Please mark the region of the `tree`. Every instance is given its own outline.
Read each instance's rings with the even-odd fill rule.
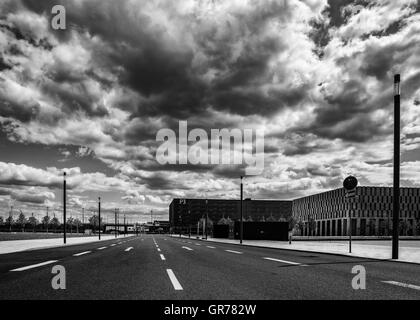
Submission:
[[[70,233],[72,233],[72,227],[74,223],[74,218],[70,217],[67,219],[67,225],[70,226]]]
[[[3,226],[4,224],[4,219],[1,215],[0,217],[0,226]]]
[[[24,232],[24,229],[27,222],[27,220],[25,216],[21,210],[19,216],[17,220],[17,224],[21,227],[21,231]]]
[[[89,218],[89,222],[93,229],[94,230],[96,226],[99,226],[99,217],[98,215],[94,215]],[[103,220],[101,217],[101,225],[103,225]]]
[[[33,216],[32,216],[30,217],[29,217],[28,221],[31,226],[32,226],[33,230],[33,232],[35,232],[35,228],[38,224],[39,223],[37,219]]]
[[[50,223],[50,217],[48,216],[44,216],[42,219],[42,223],[44,227],[45,229],[46,227],[46,232],[48,232],[48,227]]]
[[[53,227],[54,231],[55,233],[56,231],[56,229],[60,226],[60,222],[59,222],[58,218],[54,217],[51,220],[50,225]]]
[[[305,224],[304,223],[301,219],[300,221],[299,221],[296,223],[294,228],[295,228],[299,231],[299,235],[303,236],[303,232]]]
[[[292,216],[291,215],[288,219],[289,227],[289,231],[291,231],[295,228],[297,224],[297,220]]]
[[[6,225],[10,226],[9,227],[9,231],[11,231],[13,224],[14,226],[14,221],[12,216],[10,215],[6,220]]]
[[[76,217],[73,222],[76,227],[76,233],[79,233],[79,227],[82,226],[82,222],[78,219]]]

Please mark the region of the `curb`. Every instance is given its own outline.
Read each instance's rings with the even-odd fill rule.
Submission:
[[[58,248],[62,247],[61,248],[72,246],[81,245],[98,242],[108,241],[113,240],[117,240],[114,238],[110,239],[102,239],[100,240],[98,239],[94,241],[79,243],[69,243],[65,244],[55,245],[40,247],[30,248],[17,251],[8,252],[2,253],[0,253],[0,255],[11,254],[23,252],[33,251],[47,249]],[[127,238],[129,237],[124,237]]]

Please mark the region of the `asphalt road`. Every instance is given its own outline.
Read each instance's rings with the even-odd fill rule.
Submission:
[[[0,255],[0,299],[175,299],[179,300],[210,299],[355,299],[420,299],[420,269],[419,265],[295,251],[259,248],[209,242],[198,240],[156,235],[144,235],[137,237],[131,237],[59,248],[30,251]],[[51,283],[53,276],[51,268],[56,265],[64,266],[66,273],[66,290],[53,290]],[[366,269],[366,290],[355,290],[352,286],[352,267],[360,265]]]

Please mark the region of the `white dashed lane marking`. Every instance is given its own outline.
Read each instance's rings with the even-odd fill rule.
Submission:
[[[127,252],[128,252],[134,248],[132,247],[128,247],[128,248],[124,250]]]
[[[211,246],[206,246],[206,247],[211,249],[215,249],[215,247]]]
[[[9,271],[15,272],[19,271],[23,271],[39,267],[50,264],[55,263],[59,260],[51,260],[49,261],[48,261],[32,265],[27,266],[14,269],[13,269]]]
[[[194,250],[188,247],[184,246],[181,248],[188,250],[188,251],[192,251]]]
[[[183,290],[182,286],[181,285],[177,279],[172,269],[168,269],[166,270],[169,277],[175,290]]]
[[[166,260],[163,254],[160,254],[161,261],[162,259],[163,261]]]
[[[296,262],[289,261],[277,259],[273,258],[265,257],[263,259],[271,261],[278,262],[286,264],[295,265],[304,266],[308,266],[308,265]]]
[[[108,247],[101,247],[96,250],[103,250],[107,248]]]
[[[224,250],[227,252],[238,254],[244,254],[242,252],[231,250]]]
[[[76,257],[84,255],[91,253],[91,251],[87,251],[79,253],[72,255]]]

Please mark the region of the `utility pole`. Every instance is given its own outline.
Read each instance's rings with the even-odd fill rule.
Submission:
[[[99,240],[101,240],[101,199],[102,198],[98,197],[98,212],[99,228]]]
[[[126,216],[124,212],[124,236],[126,236]]]
[[[243,176],[241,176],[240,193],[240,244],[244,243],[243,242]]]
[[[393,221],[392,244],[392,259],[398,259],[399,253],[399,215],[400,203],[399,205],[400,197],[400,131],[400,74],[396,74],[394,77],[394,156],[393,189]]]
[[[66,172],[64,172],[63,190],[63,226],[64,230],[63,237],[64,244],[66,244]]]

